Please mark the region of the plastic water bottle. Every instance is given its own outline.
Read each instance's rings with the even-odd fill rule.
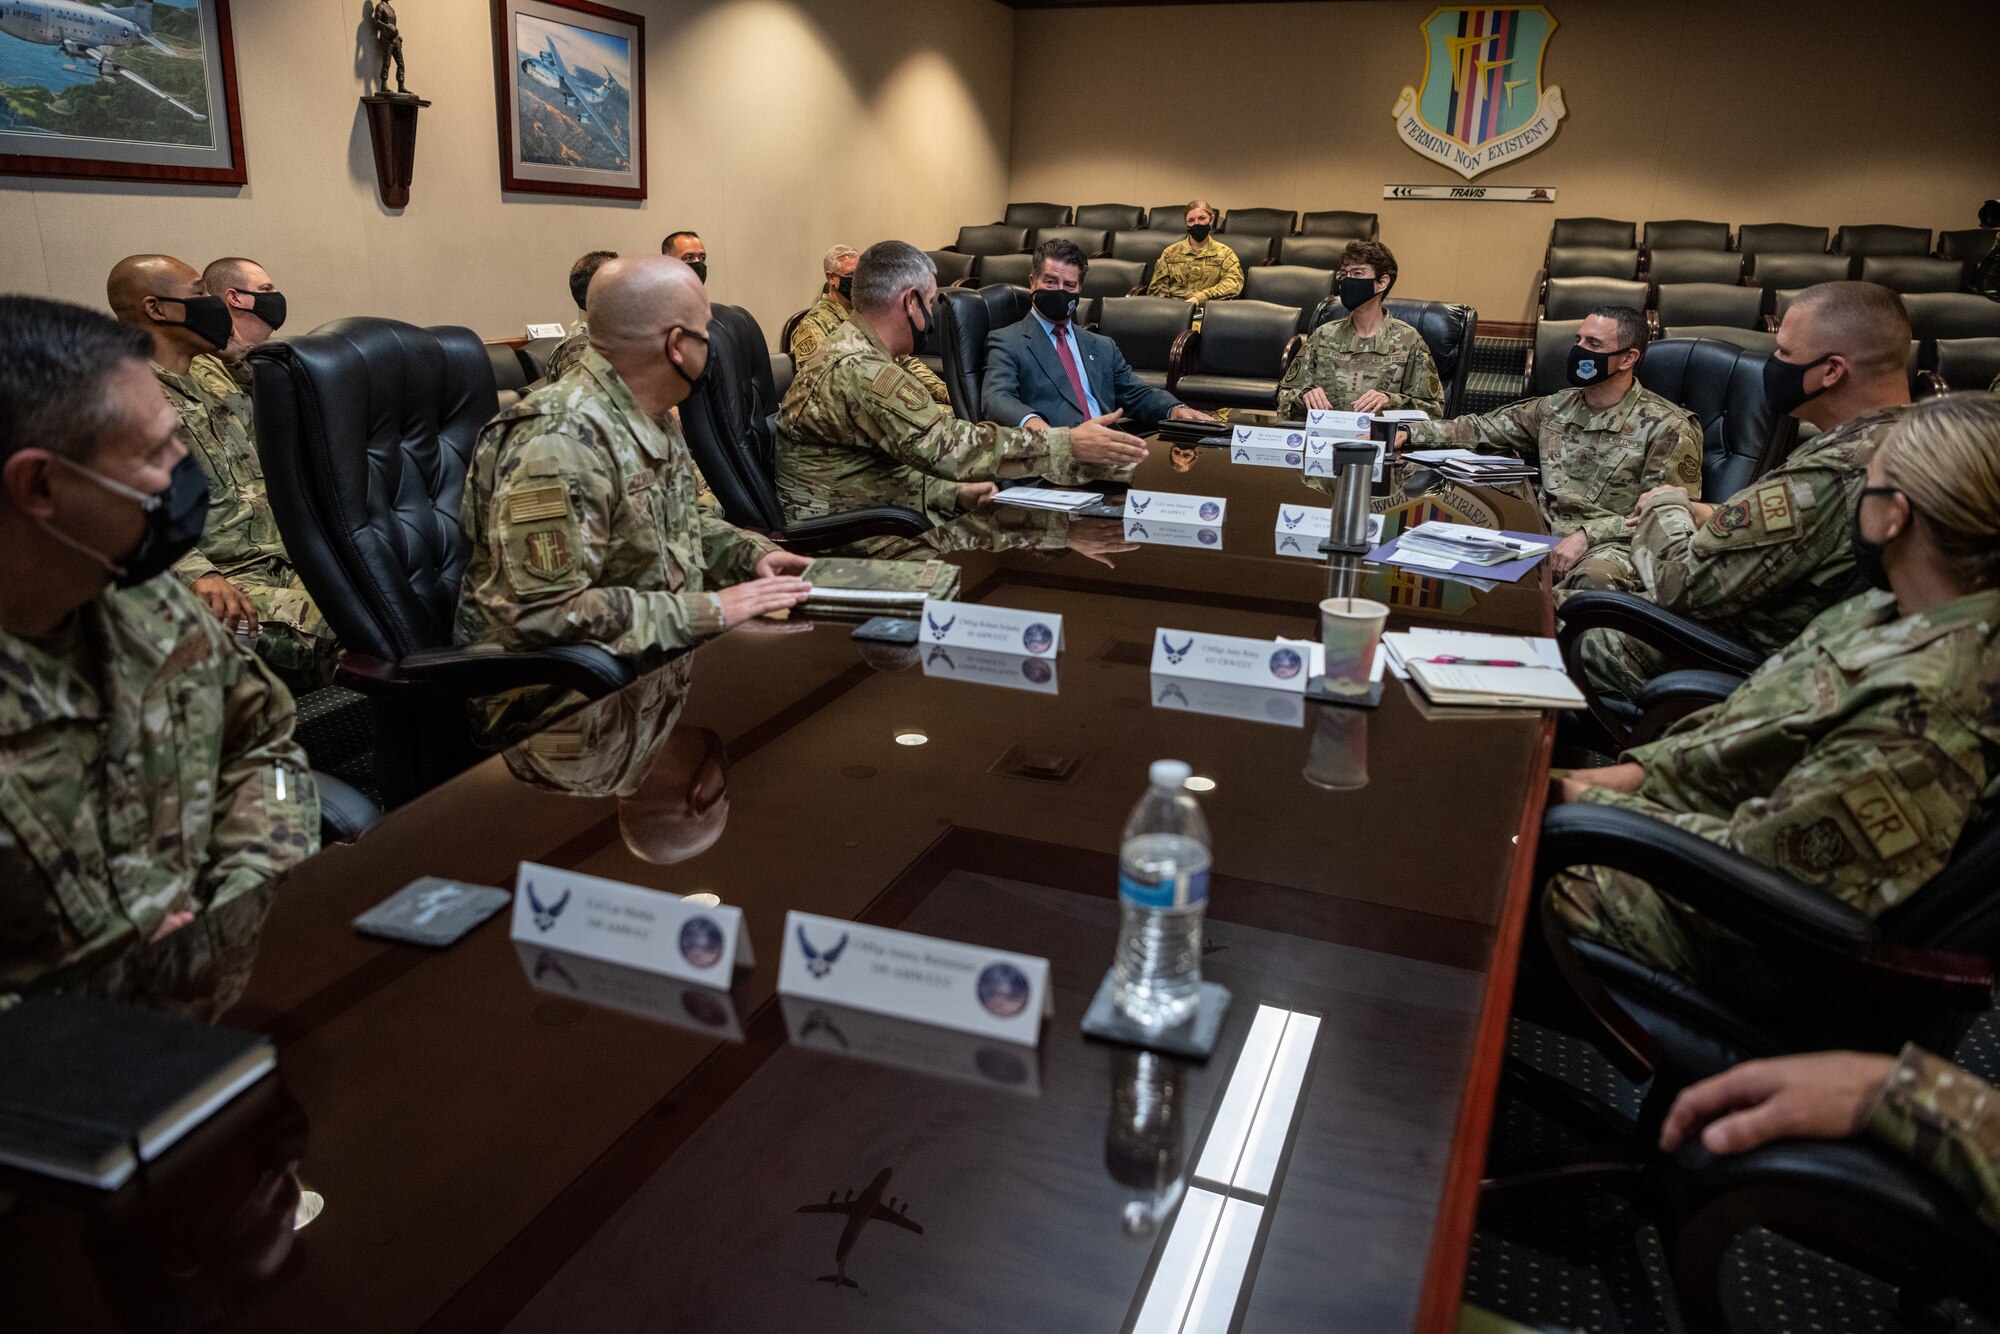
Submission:
[[[1199,807],[1184,785],[1192,770],[1184,761],[1160,760],[1150,766],[1148,791],[1135,806],[1123,829],[1120,874],[1121,929],[1114,964],[1114,1003],[1122,1015],[1145,1028],[1157,1030],[1175,1026],[1193,1015],[1199,996],[1203,922],[1211,857],[1209,832]]]

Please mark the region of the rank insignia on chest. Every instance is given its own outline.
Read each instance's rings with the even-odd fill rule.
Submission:
[[[574,559],[568,540],[568,534],[561,530],[543,530],[528,534],[525,538],[526,568],[532,573],[544,579],[552,580],[569,571]]]
[[[1780,532],[1790,530],[1794,525],[1791,498],[1784,483],[1774,483],[1759,487],[1753,494],[1763,529],[1767,532]]]
[[[566,490],[558,485],[514,492],[508,499],[508,517],[514,523],[526,523],[566,516],[570,512]]]

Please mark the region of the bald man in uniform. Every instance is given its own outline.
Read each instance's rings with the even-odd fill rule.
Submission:
[[[461,511],[470,549],[455,630],[458,644],[496,643],[513,648],[587,643],[637,660],[693,645],[743,621],[802,602],[811,587],[796,576],[811,562],[728,523],[698,504],[699,478],[673,410],[706,371],[710,306],[699,279],[687,265],[664,255],[607,260],[589,284],[586,309],[592,344],[563,379],[536,391],[489,422],[475,446]],[[511,730],[529,699],[517,691],[485,702],[479,722],[489,738]]]
[[[165,255],[134,255],[115,265],[107,284],[107,299],[118,321],[146,331],[153,343],[152,369],[179,418],[182,439],[196,457],[209,484],[210,508],[200,544],[174,567],[175,574],[233,631],[254,642],[256,651],[297,690],[330,682],[338,645],[289,561],[267,497],[246,396],[221,396],[192,371],[197,357],[223,352],[235,335],[236,324],[225,298],[204,293],[201,276],[185,262]]]

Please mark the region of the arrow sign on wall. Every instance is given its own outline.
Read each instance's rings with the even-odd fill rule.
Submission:
[[[1515,202],[1553,204],[1557,193],[1556,187],[1521,187],[1454,185],[1384,185],[1383,198],[1393,200],[1436,200],[1474,202]]]

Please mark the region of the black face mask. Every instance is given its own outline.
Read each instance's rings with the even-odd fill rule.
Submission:
[[[1888,543],[1870,541],[1863,534],[1860,515],[1861,504],[1867,496],[1899,494],[1894,488],[1880,487],[1865,487],[1858,496],[1851,529],[1851,549],[1856,569],[1873,589],[1891,590],[1884,561],[1884,552]]]
[[[906,319],[911,333],[913,346],[911,356],[922,356],[927,350],[935,321],[934,317],[927,306],[925,312],[926,323],[920,327],[906,314]]]
[[[1587,387],[1602,382],[1614,374],[1609,364],[1611,358],[1621,355],[1630,348],[1615,349],[1609,352],[1596,352],[1577,344],[1570,349],[1567,366],[1567,379],[1570,384],[1577,387]]]
[[[1205,242],[1211,234],[1213,227],[1209,224],[1193,224],[1188,227],[1188,235],[1198,244]]]
[[[147,582],[168,570],[195,546],[202,534],[209,507],[209,484],[195,456],[187,453],[173,469],[166,490],[151,496],[72,461],[55,456],[61,463],[113,493],[138,503],[145,513],[145,527],[132,553],[116,561],[44,522],[43,529],[64,544],[95,559],[110,573],[117,588],[129,588]]]
[[[281,292],[257,292],[248,294],[252,299],[251,313],[266,324],[274,332],[284,325],[287,314],[286,298]]]
[[[1828,354],[1808,363],[1796,364],[1783,361],[1774,354],[1767,359],[1763,369],[1763,381],[1767,400],[1778,415],[1787,415],[1827,391],[1826,384],[1816,391],[1807,392],[1804,379],[1810,369],[1827,361],[1833,354]]]
[[[708,268],[706,260],[698,260],[694,261],[688,261],[688,265],[694,272],[699,280],[705,285]]]
[[[853,276],[849,274],[838,278],[835,285],[837,291],[842,298],[851,302],[853,283]]]
[[[227,345],[233,331],[233,321],[229,307],[223,298],[215,296],[201,296],[192,298],[157,298],[163,301],[176,301],[184,307],[182,320],[157,320],[163,325],[186,328],[219,350]]]
[[[709,370],[709,362],[705,359],[703,371],[698,375],[690,377],[678,364],[674,362],[666,345],[663,345],[663,355],[667,356],[668,363],[685,382],[691,393],[705,381]],[[684,338],[702,343],[705,347],[709,346],[711,340],[706,336],[696,334],[683,326],[673,326],[680,329]]]
[[[1351,313],[1375,297],[1374,285],[1376,280],[1365,278],[1340,278],[1338,292],[1341,305]]]
[[[1058,289],[1040,288],[1031,293],[1031,302],[1034,308],[1042,317],[1055,324],[1065,323],[1072,318],[1079,299],[1079,294]]]

